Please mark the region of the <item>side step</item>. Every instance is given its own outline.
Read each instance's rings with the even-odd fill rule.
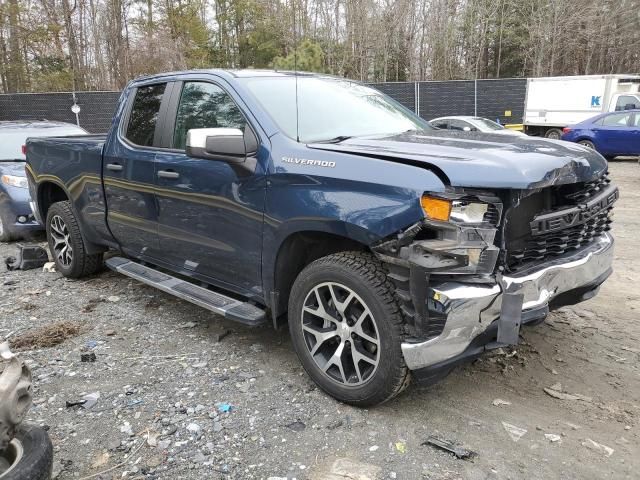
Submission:
[[[175,296],[233,320],[249,326],[259,326],[266,322],[267,318],[265,311],[258,307],[221,294],[180,279],[122,257],[113,257],[106,260],[106,264],[110,269]]]

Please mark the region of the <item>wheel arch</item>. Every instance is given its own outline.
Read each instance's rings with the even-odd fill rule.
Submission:
[[[36,204],[38,210],[38,214],[43,224],[46,220],[49,208],[56,202],[70,200],[71,198],[65,188],[58,182],[48,180],[38,184]]]
[[[64,185],[54,180],[47,179],[39,183],[37,187],[36,198],[37,213],[44,228],[46,229],[46,221],[49,210],[54,203],[65,201],[70,201],[72,210],[78,219],[78,222],[85,246],[86,251],[90,254],[101,253],[107,250],[106,246],[96,243],[88,238],[87,233],[88,228],[82,220],[81,216],[77,213],[73,199]]]
[[[264,278],[265,292],[270,295],[269,302],[274,320],[286,313],[291,288],[296,278],[303,269],[312,262],[330,254],[347,251],[368,251],[371,240],[366,232],[361,227],[351,228],[347,230],[341,229],[336,230],[337,224],[345,222],[335,222],[334,228],[324,227],[309,228],[289,232],[277,243],[277,247],[270,250],[265,247],[265,251],[274,252],[270,255],[266,256],[263,273]]]

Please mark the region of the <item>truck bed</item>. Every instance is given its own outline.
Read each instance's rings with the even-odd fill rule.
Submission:
[[[48,182],[62,189],[73,202],[83,223],[83,228],[90,240],[97,238],[102,238],[109,235],[105,219],[105,210],[104,191],[101,180],[102,170],[102,152],[108,136],[104,135],[81,135],[58,137],[36,138],[28,138],[26,143],[27,147],[27,170],[33,177],[36,183]],[[41,195],[50,195],[51,189],[43,191]],[[46,203],[45,199],[39,198],[39,204]]]

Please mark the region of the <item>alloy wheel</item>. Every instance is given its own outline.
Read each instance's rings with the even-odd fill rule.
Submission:
[[[380,358],[380,338],[375,320],[368,306],[353,290],[341,284],[333,282],[326,282],[315,286],[306,296],[301,317],[301,326],[305,343],[309,353],[320,370],[332,380],[344,386],[350,387],[362,385],[371,379],[378,367]]]
[[[56,215],[51,218],[50,227],[50,234],[53,241],[53,254],[63,267],[68,267],[71,265],[73,258],[73,250],[70,239],[70,234],[67,226],[61,216]]]

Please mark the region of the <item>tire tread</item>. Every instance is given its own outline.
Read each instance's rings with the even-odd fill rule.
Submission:
[[[52,215],[57,213],[62,215],[68,228],[74,243],[74,252],[75,260],[80,263],[71,267],[71,271],[64,276],[72,278],[79,278],[91,275],[100,269],[103,263],[103,253],[93,254],[87,254],[85,248],[84,241],[75,215],[72,208],[71,202],[67,200],[54,203],[50,208],[47,217],[47,225]]]
[[[324,266],[329,267],[342,266],[357,274],[365,281],[382,304],[388,315],[384,320],[390,323],[401,339],[404,335],[405,323],[401,310],[399,300],[396,295],[394,286],[387,276],[388,272],[380,261],[372,253],[355,251],[347,251],[329,255],[316,260],[307,266],[300,274],[299,278],[305,275],[309,270]],[[393,398],[402,392],[409,385],[411,378],[410,372],[404,361],[404,357],[400,355],[396,378],[384,392],[377,391],[374,398],[366,398],[347,402],[354,405],[366,407],[383,403]]]

